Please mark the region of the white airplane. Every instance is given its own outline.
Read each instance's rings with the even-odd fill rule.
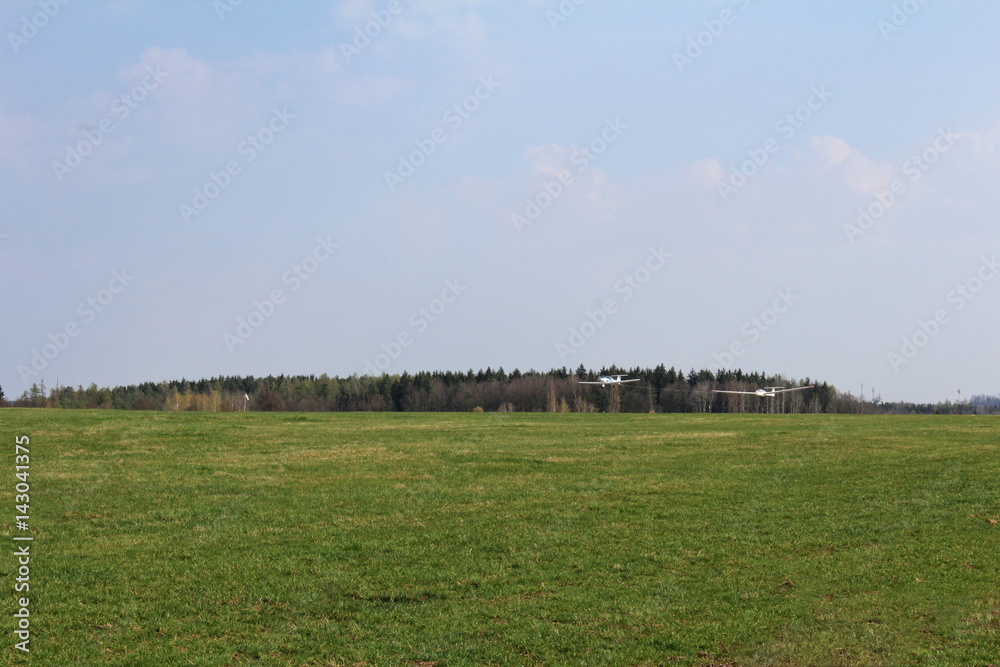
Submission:
[[[814,385],[805,386],[792,388],[774,387],[770,387],[760,388],[754,391],[739,391],[711,390],[715,393],[740,394],[773,397],[774,397],[779,393],[794,391],[810,388],[814,388]]]
[[[586,384],[606,386],[610,386],[627,383],[640,381],[640,378],[630,379],[622,379],[628,376],[617,375],[615,376],[604,376],[600,377],[599,381],[592,382],[588,381],[580,381],[579,384]]]

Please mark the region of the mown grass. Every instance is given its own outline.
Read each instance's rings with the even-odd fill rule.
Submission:
[[[14,435],[31,436],[32,534],[32,660],[40,664],[587,665],[1000,665],[999,420],[980,417],[673,415],[158,413],[0,410],[9,450],[1,496],[12,533]],[[13,556],[7,556],[0,580],[4,619],[13,628]],[[4,660],[23,661],[9,645]]]

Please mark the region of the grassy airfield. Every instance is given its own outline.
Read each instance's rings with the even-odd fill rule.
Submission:
[[[174,413],[4,409],[0,423],[9,445],[1,491],[8,545],[0,578],[8,663],[168,665],[284,664],[295,665],[1000,665],[1000,419],[984,417],[902,417],[799,415],[680,415]],[[14,437],[31,436],[31,655],[27,660],[12,648],[14,619]]]

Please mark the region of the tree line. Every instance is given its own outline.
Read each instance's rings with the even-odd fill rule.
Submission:
[[[969,402],[919,405],[870,401],[837,391],[832,385],[807,378],[794,381],[779,375],[723,369],[684,372],[662,364],[654,368],[561,368],[544,372],[495,369],[462,372],[444,371],[340,377],[326,375],[226,376],[190,381],[185,379],[114,387],[59,387],[47,389],[44,383],[33,385],[14,401],[6,401],[0,387],[0,405],[81,409],[112,409],[178,411],[284,411],[517,412],[599,412],[662,413],[687,412],[774,413],[1000,413],[1000,401],[993,397],[976,397]],[[814,388],[779,395],[775,398],[713,393],[715,389],[750,391],[766,386],[810,386]],[[621,374],[641,381],[609,388],[579,383],[597,380],[600,376]]]

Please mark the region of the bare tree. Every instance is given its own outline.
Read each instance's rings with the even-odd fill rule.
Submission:
[[[609,393],[608,413],[620,413],[620,387],[617,385],[612,385],[606,389]]]
[[[712,391],[713,383],[707,381],[703,381],[697,383],[692,391],[691,396],[694,403],[695,411],[700,413],[709,412],[712,401],[714,397]]]

